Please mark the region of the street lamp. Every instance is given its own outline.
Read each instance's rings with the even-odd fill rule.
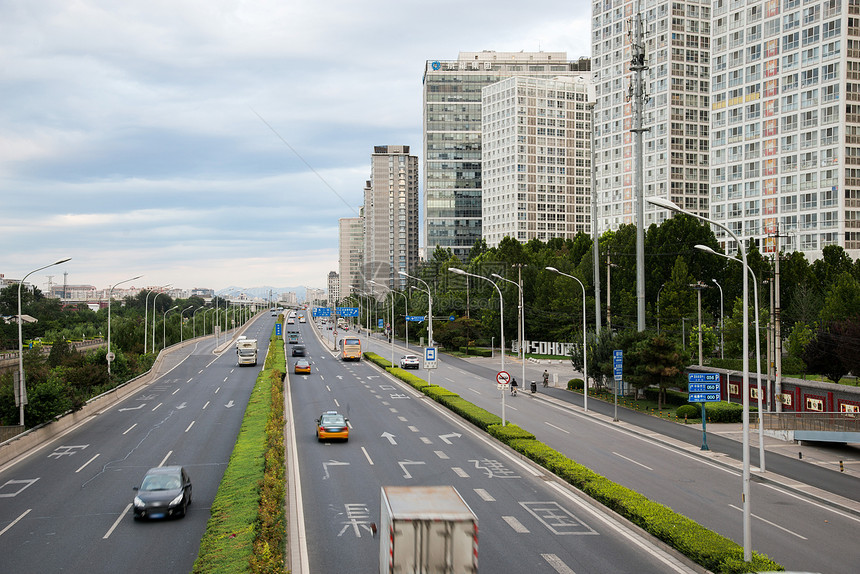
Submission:
[[[196,338],[196,313],[206,308],[202,307],[199,307],[192,313],[193,329],[193,338]],[[205,311],[204,313],[204,319],[205,317]]]
[[[181,343],[184,339],[183,326],[183,319],[182,315],[187,311],[193,308],[194,306],[192,305],[188,307],[181,311],[180,318],[180,335],[181,335],[180,339]]]
[[[587,349],[586,326],[586,300],[584,283],[577,278],[571,275],[564,273],[553,267],[545,267],[546,270],[553,272],[568,278],[573,279],[582,287],[582,311],[583,347],[583,364],[584,386],[584,409],[587,413],[587,399],[588,395],[587,390],[588,385],[587,364]]]
[[[395,300],[393,296],[392,298],[391,315],[392,319],[391,324],[391,368],[394,368],[395,364],[394,359],[394,342],[395,326],[395,313],[394,306]],[[393,290],[387,286],[376,282],[373,280],[369,280],[369,283],[376,286],[381,287],[385,289],[389,292],[393,293]]]
[[[747,563],[751,560],[751,542],[750,523],[751,519],[750,496],[749,409],[749,350],[748,329],[749,325],[748,306],[749,287],[747,273],[742,273],[743,281],[743,343],[742,347],[743,387],[743,410],[742,414],[743,442],[742,498],[743,504],[743,537],[744,559]],[[657,196],[647,197],[647,201],[659,207],[685,214],[725,230],[739,246],[744,266],[748,266],[745,245],[729,227],[700,215],[686,210],[665,198]]]
[[[757,287],[758,281],[750,266],[745,266],[753,280],[754,298],[754,305],[756,341],[757,369],[757,397],[759,417],[758,432],[759,430],[759,444],[760,470],[765,473],[765,457],[764,440],[762,420],[763,404],[762,406],[761,364],[759,310],[758,301],[759,300]],[[727,259],[740,262],[737,258],[729,255],[720,253],[707,246],[701,245],[694,246],[700,250],[705,252],[724,257]]]
[[[402,271],[397,272],[403,276],[418,281],[425,286],[428,297],[428,346],[434,347],[435,343],[433,337],[432,321],[433,317],[432,310],[432,303],[433,301],[431,291],[429,285],[423,280],[417,277],[412,276]],[[429,371],[428,376],[429,378]]]
[[[164,312],[163,315],[163,344],[162,348],[163,350],[166,346],[166,314],[173,310],[178,309],[178,306],[174,306]]]
[[[458,268],[449,267],[447,271],[460,275],[469,276],[485,280],[492,284],[498,292],[500,299],[500,320],[501,342],[501,371],[505,371],[504,361],[505,357],[504,319],[504,302],[501,290],[497,284],[487,277],[470,273]],[[506,426],[505,405],[505,392],[503,388],[501,395],[502,395],[502,426]]]
[[[147,292],[145,300],[145,312],[144,335],[144,354],[147,354],[148,330],[148,301],[149,297],[154,291],[151,290]],[[164,289],[173,284],[169,284],[164,286],[157,288],[159,289]],[[153,319],[155,322],[155,312],[153,306]],[[157,299],[157,292],[156,297]]]
[[[64,263],[72,258],[66,258],[31,271],[22,278],[18,285],[17,302],[18,318],[17,316],[18,328],[19,350],[18,354],[19,364],[19,387],[16,399],[19,407],[20,425],[24,427],[24,406],[27,404],[25,378],[23,364],[22,314],[21,289],[27,277],[41,270]]]
[[[111,370],[110,368],[113,357],[111,349],[111,310],[112,290],[118,285],[132,281],[142,277],[141,275],[116,283],[110,287],[108,297],[108,343],[107,347],[108,351],[106,356],[108,367],[108,376],[110,376]]]
[[[660,335],[660,296],[662,291],[666,284],[665,281],[661,286],[658,291],[657,298],[657,334]]]
[[[712,279],[712,282],[718,287],[720,294],[721,309],[720,322],[720,340],[721,360],[724,359],[724,339],[723,335],[724,331],[724,314],[723,295],[723,291],[716,279]]]
[[[522,377],[523,385],[525,385],[525,363],[524,336],[524,313],[522,287],[516,282],[505,278],[494,272],[491,276],[515,285],[519,291],[519,303],[518,305],[520,325],[519,334],[519,345],[521,354],[522,368]]]
[[[703,345],[701,313],[701,293],[703,289],[707,288],[707,285],[701,282],[696,282],[698,283],[688,285],[697,292],[698,325],[698,366],[703,366]],[[684,343],[686,346],[686,341]]]
[[[155,306],[158,296],[163,293],[159,291],[153,299],[153,314],[152,337],[152,341],[151,348],[154,353],[155,350],[155,335],[156,323]]]

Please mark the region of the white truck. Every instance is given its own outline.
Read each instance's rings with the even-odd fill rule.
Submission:
[[[237,341],[236,345],[237,349],[238,365],[257,365],[257,339],[242,338]]]
[[[408,487],[384,486],[381,493],[380,544],[380,574],[477,574],[478,518],[453,486]]]

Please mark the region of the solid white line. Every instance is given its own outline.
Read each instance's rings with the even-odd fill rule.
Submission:
[[[158,467],[163,467],[166,462],[171,455],[172,454],[172,450],[170,451],[169,451],[159,464]]]
[[[650,467],[636,461],[618,453],[613,451],[612,454],[614,454],[619,457],[624,459],[632,463],[640,466],[648,470],[653,471],[653,468]]]
[[[207,407],[210,403],[210,401],[208,401],[203,405],[202,410],[206,409]]]
[[[123,435],[127,434],[129,432],[138,425],[135,423],[125,431],[121,434]]]
[[[111,527],[106,533],[103,537],[103,539],[108,539],[125,515],[130,509],[132,507],[132,503],[129,503],[122,512]]]
[[[374,463],[365,448],[366,447],[361,447],[361,449],[364,454],[370,465],[374,465]]]
[[[795,536],[803,540],[807,540],[809,539],[791,530],[785,528],[773,522],[763,518],[755,514],[751,514],[751,516],[756,518],[769,525],[777,528],[785,532]],[[743,509],[732,504],[729,504],[729,508],[730,507],[736,510],[743,512]]]
[[[195,421],[192,421],[185,430],[186,433],[190,430],[195,423]]]
[[[553,554],[540,554],[552,568],[559,574],[575,574],[575,572],[562,561],[557,555]]]
[[[89,464],[95,460],[101,454],[97,454],[94,456],[85,463],[74,472],[78,473],[82,470]]]
[[[484,489],[475,488],[474,491],[480,498],[487,502],[493,502],[497,500]]]
[[[28,509],[23,512],[20,516],[13,521],[2,530],[0,530],[0,536],[1,536],[10,529],[28,514],[33,509]]]
[[[502,516],[502,518],[515,532],[520,533],[529,533],[530,531],[519,521],[515,517],[511,516]]]
[[[555,429],[570,435],[570,431],[567,430],[550,423],[546,421],[544,421],[546,425],[547,425]]]

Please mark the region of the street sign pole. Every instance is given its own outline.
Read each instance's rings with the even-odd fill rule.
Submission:
[[[613,422],[619,422],[617,411],[618,407],[618,385],[623,379],[623,350],[613,350],[613,357],[614,381],[614,415]]]
[[[702,443],[701,450],[704,451],[710,450],[707,444],[706,431],[706,415],[705,402],[700,402],[701,407],[702,429]]]
[[[702,429],[702,442],[701,451],[709,451],[707,443],[706,428],[707,415],[705,405],[706,402],[719,402],[721,398],[721,391],[719,375],[715,373],[688,373],[688,402],[699,402],[701,407]]]

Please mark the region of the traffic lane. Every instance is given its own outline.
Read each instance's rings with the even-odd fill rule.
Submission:
[[[531,401],[527,398],[509,410],[507,418],[535,433],[541,441],[599,473],[679,512],[740,543],[744,540],[739,514],[742,510],[740,477],[738,472],[662,445],[640,435],[543,402]],[[822,557],[807,548],[838,548],[851,543],[849,535],[858,526],[855,518],[767,486],[753,483],[751,495],[756,523],[755,548],[788,566],[815,570]],[[492,411],[496,391],[486,392],[492,385],[473,379],[468,387],[470,400]],[[849,567],[853,557],[828,552],[828,559],[841,568]],[[446,376],[455,392],[465,377],[456,382]],[[522,398],[508,400],[508,405]],[[501,412],[497,402],[494,410]]]
[[[306,460],[303,469],[320,468],[310,479],[315,488],[349,467],[349,481],[336,492],[343,495],[343,489],[349,489],[352,510],[364,516],[378,516],[378,486],[382,484],[418,484],[461,483],[461,490],[474,480],[475,493],[467,496],[485,507],[489,502],[502,501],[502,514],[486,516],[481,523],[482,565],[502,571],[520,570],[542,562],[547,571],[552,571],[553,565],[570,561],[570,542],[566,535],[575,534],[565,525],[569,521],[576,526],[576,534],[595,534],[575,518],[575,514],[553,498],[558,496],[546,491],[542,478],[534,478],[530,491],[521,484],[504,486],[504,480],[522,478],[496,458],[480,455],[481,449],[465,442],[458,448],[462,433],[452,432],[451,421],[433,422],[420,396],[403,397],[388,381],[375,381],[366,373],[360,373],[363,380],[341,383],[373,397],[368,405],[382,407],[382,412],[362,418],[363,433],[351,432],[350,449],[365,447],[361,454],[338,447],[336,458],[329,457],[333,450],[324,450],[321,459],[314,461]],[[555,519],[560,521],[558,528],[566,529],[555,544],[542,544],[540,555],[510,556],[509,548],[522,543],[522,535],[538,530],[534,523],[544,524]],[[586,567],[585,571],[605,571],[607,551],[620,557],[618,548],[602,546],[602,542],[589,544],[589,549],[577,549],[577,564]],[[636,554],[626,561],[620,558],[614,566],[616,571],[642,571],[642,556]],[[374,470],[375,477],[355,476],[361,466]],[[355,489],[368,483],[376,485],[370,492],[356,493]],[[353,413],[366,402],[355,397],[347,399],[354,405]],[[332,501],[332,491],[318,497],[323,501]],[[307,530],[321,536],[322,531],[310,524]],[[650,571],[665,571],[667,565],[660,563]],[[523,500],[523,492],[535,493]],[[430,427],[430,433],[422,434],[426,427]]]

